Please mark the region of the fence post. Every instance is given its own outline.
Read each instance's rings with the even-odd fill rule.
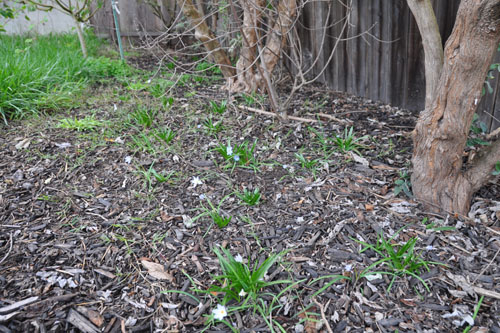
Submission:
[[[115,25],[115,29],[117,37],[120,52],[120,56],[122,61],[125,61],[121,38],[119,22],[117,17],[117,13],[118,15],[120,14],[118,6],[118,0],[111,0],[111,4]]]

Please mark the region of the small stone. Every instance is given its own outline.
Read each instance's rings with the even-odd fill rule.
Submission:
[[[30,182],[24,182],[22,185],[23,188],[27,190],[31,190],[29,189],[33,188],[34,185]]]
[[[24,179],[24,175],[23,173],[19,168],[13,175],[13,180],[17,182],[22,180]]]
[[[184,234],[181,230],[177,229],[175,231],[176,237],[179,241],[183,241],[182,240],[184,236]]]

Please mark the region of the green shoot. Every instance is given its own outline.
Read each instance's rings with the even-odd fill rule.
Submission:
[[[259,203],[261,196],[259,188],[255,188],[254,191],[251,191],[245,188],[244,187],[243,193],[237,192],[236,194],[239,199],[245,203],[250,206],[253,206]]]

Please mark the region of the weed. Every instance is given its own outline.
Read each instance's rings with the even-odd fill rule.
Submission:
[[[176,132],[167,127],[160,129],[155,129],[153,132],[157,139],[161,140],[162,141],[167,144],[168,144],[173,140],[176,135]]]
[[[409,198],[413,198],[413,195],[411,189],[412,185],[411,184],[410,175],[405,171],[399,171],[399,178],[395,181],[395,185],[393,193],[394,193],[394,196],[398,196],[401,192],[404,192]]]
[[[220,68],[216,65],[208,63],[203,61],[198,63],[195,68],[196,71],[202,71],[211,72],[214,74],[221,74],[221,72]]]
[[[314,128],[312,127],[308,127],[309,132],[311,132],[311,136],[313,137],[316,144],[319,145],[320,149],[321,149],[322,153],[326,155],[331,148],[331,144],[329,138],[328,138],[323,134]]]
[[[353,126],[349,130],[345,128],[343,136],[337,136],[333,139],[333,143],[340,152],[345,153],[353,151],[354,152],[361,156],[359,149],[364,148],[364,145],[360,144],[359,142],[369,137],[368,136],[364,136],[360,138],[356,138],[353,131]]]
[[[455,231],[456,229],[455,227],[451,226],[440,226],[438,223],[434,222],[426,223],[428,222],[428,218],[426,217],[422,220],[422,224],[425,226],[426,230],[439,231]]]
[[[84,131],[93,130],[104,125],[104,123],[100,121],[95,119],[94,116],[88,116],[82,119],[72,118],[66,118],[59,120],[59,122],[56,126],[57,128],[61,128],[80,131]]]
[[[146,170],[142,168],[141,168],[137,170],[138,174],[142,175],[144,179],[144,183],[146,187],[150,190],[153,188],[153,181],[155,178],[158,183],[163,183],[171,180],[174,175],[175,175],[175,171],[170,172],[165,175],[159,173],[153,168],[154,163]]]
[[[141,125],[146,128],[148,128],[152,126],[157,115],[158,111],[154,110],[151,110],[142,106],[138,106],[136,110],[131,114],[131,118],[135,121],[137,125]]]
[[[475,306],[473,315],[472,318],[474,322],[477,317],[478,313],[484,299],[484,295],[481,295],[480,299],[479,300],[477,305]],[[472,327],[471,324],[464,329],[463,333],[468,333]]]
[[[316,171],[317,164],[321,161],[318,159],[308,159],[305,157],[304,157],[302,153],[295,153],[295,156],[298,160],[301,165],[301,167],[309,170],[312,171],[312,172],[315,177]]]
[[[320,294],[334,284],[342,280],[351,280],[351,278],[347,276],[335,274],[336,275],[330,275],[322,276],[312,280],[312,281],[307,284],[313,286],[316,282],[321,281],[328,279],[332,279],[330,281],[326,283],[311,296],[311,297],[315,297]]]
[[[231,146],[230,141],[228,141],[227,145],[219,144],[215,149],[224,159],[228,166],[233,167],[237,166],[246,167],[252,168],[254,171],[258,171],[258,162],[255,157],[254,153],[256,146],[257,141],[256,139],[251,147],[249,147],[249,143],[245,141],[239,145]]]
[[[90,57],[85,60],[85,65],[82,69],[80,73],[84,76],[92,79],[98,81],[102,81],[103,79],[113,77],[122,79],[133,74],[132,69],[125,62],[118,60],[102,57],[94,58]]]
[[[370,249],[377,253],[381,258],[373,263],[363,270],[360,277],[365,277],[369,275],[382,274],[392,275],[392,279],[387,289],[389,293],[396,278],[399,277],[409,275],[419,280],[426,289],[430,291],[424,280],[420,276],[422,267],[429,271],[428,264],[434,264],[445,265],[441,263],[425,261],[420,254],[416,252],[415,247],[417,241],[417,237],[412,237],[405,243],[401,245],[393,244],[394,239],[404,227],[395,233],[389,239],[385,239],[382,231],[377,235],[377,242],[375,246],[362,241],[354,240],[364,246],[360,253]],[[379,265],[387,267],[388,271],[384,271],[372,272],[371,269]]]
[[[228,250],[221,248],[222,254],[218,249],[214,247],[214,251],[219,261],[223,274],[213,278],[220,283],[222,287],[214,286],[209,290],[224,294],[224,305],[232,299],[240,301],[242,296],[248,295],[251,299],[256,300],[262,289],[268,286],[284,283],[290,283],[290,280],[269,282],[265,281],[264,277],[271,266],[282,257],[283,253],[270,255],[259,267],[256,262],[251,270],[247,265],[243,263],[243,258],[239,255],[233,257]]]
[[[245,203],[250,206],[253,206],[258,204],[261,197],[260,191],[259,188],[255,188],[254,191],[251,191],[245,188],[244,187],[243,193],[241,193],[237,192],[236,195],[239,199]]]
[[[144,152],[151,153],[149,154],[156,155],[157,151],[155,146],[150,137],[145,133],[142,132],[137,135],[135,135],[131,136],[132,143],[131,145],[134,150],[138,150]]]
[[[93,80],[93,74],[85,70],[87,65],[80,53],[80,47],[77,36],[68,34],[62,35],[38,36],[34,38],[25,38],[25,36],[9,36],[2,34],[0,38],[0,59],[2,59],[2,70],[0,70],[0,116],[5,122],[10,119],[18,119],[37,114],[43,111],[50,111],[76,107],[80,101],[79,97],[83,91]],[[88,33],[85,37],[88,44],[89,55],[95,54],[101,43],[94,35]]]
[[[212,220],[219,228],[223,228],[228,225],[232,218],[231,216],[225,217],[221,214],[221,206],[224,201],[230,196],[228,195],[221,199],[216,208],[213,204],[208,197],[204,196],[209,206],[208,208],[202,204],[201,210],[204,211],[199,215],[191,220],[194,222],[201,217],[206,216],[210,216]]]
[[[147,89],[151,94],[153,97],[158,98],[163,97],[168,91],[168,90],[176,85],[176,82],[171,80],[157,80],[159,81],[155,81],[155,83],[147,87]]]
[[[217,212],[215,211],[210,212],[210,214],[213,221],[218,227],[222,229],[228,225],[232,218],[231,216],[227,217],[225,217],[221,215]]]
[[[487,131],[487,127],[485,123],[480,121],[478,115],[474,113],[473,120],[470,130],[470,135],[468,138],[466,143],[467,147],[473,147],[479,145],[490,145],[490,143],[478,137],[477,136],[477,135],[481,135],[486,133]],[[475,137],[470,136],[475,134]]]
[[[500,175],[500,161],[499,161],[495,164],[495,168],[493,172],[492,170],[492,175],[496,176]]]
[[[219,104],[214,101],[210,101],[209,108],[210,111],[214,113],[221,114],[222,114],[226,111],[227,107],[227,102],[228,101],[224,100]]]
[[[161,96],[161,103],[164,109],[165,108],[172,106],[174,102],[174,97],[170,96]]]
[[[215,122],[214,123],[211,117],[209,118],[208,118],[203,122],[203,126],[204,126],[208,133],[215,134],[221,132],[223,129],[223,124],[222,120]]]
[[[244,103],[248,106],[252,106],[256,105],[260,103],[261,105],[264,101],[266,96],[262,95],[258,95],[258,94],[254,92],[251,94],[243,94]]]

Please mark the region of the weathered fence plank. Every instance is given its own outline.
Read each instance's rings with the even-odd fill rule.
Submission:
[[[335,90],[342,91],[410,109],[418,110],[423,108],[425,96],[424,55],[419,31],[405,0],[352,0],[352,10],[347,31],[341,35],[347,12],[345,5],[348,1],[331,0],[327,1],[313,0],[304,5],[296,26],[302,45],[305,68],[318,58],[311,75],[318,75],[326,64],[326,70],[319,76],[319,80]],[[158,35],[164,28],[163,24],[144,3],[133,0],[120,0],[121,17],[120,19],[122,36],[135,36],[143,34]],[[480,119],[492,130],[500,126],[500,84],[497,79],[491,81],[494,93],[485,95],[479,106]],[[460,0],[432,0],[444,43],[451,32]],[[97,32],[110,34],[114,28],[112,21],[111,9],[107,0],[103,9],[93,21]],[[167,0],[158,0],[165,12],[176,13],[175,1]],[[224,26],[228,29],[233,26],[232,18],[227,15],[218,15],[219,20],[218,29]],[[328,62],[332,50],[339,39],[333,58]],[[495,60],[500,62],[500,56]],[[168,4],[174,7],[169,9]],[[220,24],[223,19],[226,23]]]

